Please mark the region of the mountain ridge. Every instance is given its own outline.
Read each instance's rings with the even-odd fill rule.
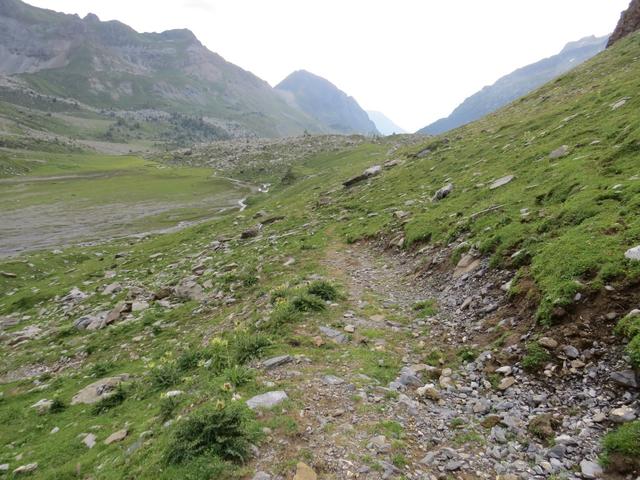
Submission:
[[[604,49],[608,37],[600,37],[590,36],[567,44],[558,54],[520,68],[498,79],[494,84],[486,86],[466,99],[447,117],[442,118],[415,132],[421,134],[440,134],[480,118],[492,112],[541,86],[545,83],[577,66],[584,61],[590,58]]]

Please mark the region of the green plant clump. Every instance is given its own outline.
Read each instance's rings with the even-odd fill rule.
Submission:
[[[527,351],[526,355],[522,359],[522,365],[526,370],[533,371],[539,370],[546,363],[551,359],[551,357],[545,348],[537,343],[527,345]]]

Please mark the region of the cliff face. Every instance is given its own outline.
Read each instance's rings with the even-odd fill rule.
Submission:
[[[640,0],[632,0],[627,10],[622,13],[620,20],[609,40],[607,47],[609,47],[619,40],[640,29]]]

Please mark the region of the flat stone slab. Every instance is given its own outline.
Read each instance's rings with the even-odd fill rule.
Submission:
[[[335,342],[341,344],[347,342],[347,337],[342,333],[338,331],[328,327],[321,326],[319,329],[324,335],[328,337]]]
[[[268,409],[272,408],[278,405],[289,398],[285,391],[272,391],[253,397],[246,401],[247,406],[252,409],[257,409],[261,408]]]
[[[516,178],[514,175],[509,175],[504,177],[503,177],[496,180],[494,182],[490,184],[489,189],[492,190],[496,189],[508,184]]]
[[[99,380],[89,385],[78,392],[71,400],[71,405],[82,404],[93,404],[113,394],[113,392],[121,383],[129,378],[129,374],[124,374],[113,377],[110,377]]]
[[[285,364],[289,363],[294,359],[289,355],[283,355],[264,360],[262,363],[263,368],[269,370]]]

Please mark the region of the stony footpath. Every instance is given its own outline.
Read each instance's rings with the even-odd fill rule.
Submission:
[[[423,479],[456,478],[540,479],[551,478],[583,479],[603,477],[598,461],[601,437],[610,426],[635,419],[639,405],[635,375],[626,370],[621,351],[606,342],[606,336],[590,342],[581,334],[553,328],[539,340],[547,352],[545,365],[536,374],[526,371],[519,360],[523,343],[534,335],[534,324],[515,314],[507,296],[510,272],[489,270],[485,261],[470,255],[462,258],[455,272],[437,268],[448,252],[385,254],[368,244],[334,249],[327,255],[327,268],[348,287],[348,301],[352,309],[344,314],[344,326],[339,330],[323,326],[308,326],[307,335],[316,335],[318,347],[329,341],[345,353],[323,364],[304,356],[282,356],[264,362],[264,380],[277,389],[285,384],[287,393],[297,400],[294,415],[303,425],[301,436],[291,439],[270,438],[259,451],[254,480],[288,478],[273,473],[273,468],[285,458],[310,451],[310,464],[298,465],[296,479],[310,478]],[[348,351],[360,343],[402,359],[397,378],[385,385],[353,368]],[[438,310],[423,318],[415,308],[428,299]],[[429,254],[430,266],[416,269],[416,259]],[[494,334],[503,326],[515,333],[515,339]]]

